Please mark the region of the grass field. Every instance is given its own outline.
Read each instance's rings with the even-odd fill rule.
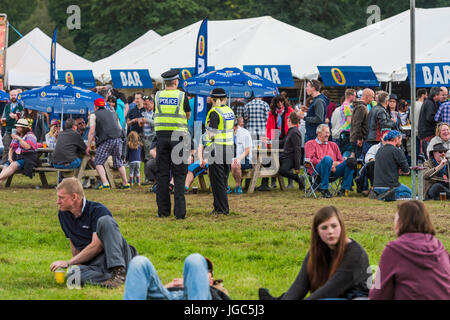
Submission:
[[[313,214],[322,206],[333,204],[340,209],[344,217],[349,236],[360,243],[367,250],[371,265],[376,265],[387,242],[394,239],[393,220],[397,204],[371,200],[352,193],[349,198],[317,199],[304,199],[304,194],[296,189],[283,192],[276,191],[237,196],[232,194],[229,198],[231,212],[230,216],[209,216],[212,206],[212,196],[208,194],[187,195],[187,219],[180,221],[173,218],[163,219],[156,218],[157,209],[155,195],[147,192],[148,187],[137,187],[127,191],[112,190],[106,191],[86,190],[86,196],[89,200],[101,202],[109,208],[118,222],[126,239],[138,249],[139,253],[151,259],[164,283],[181,276],[184,258],[191,253],[198,252],[210,258],[215,264],[215,278],[221,278],[233,299],[256,299],[259,286],[269,288],[272,294],[278,295],[286,291],[295,278],[308,248]],[[80,290],[70,290],[65,286],[56,284],[49,267],[54,260],[70,259],[69,243],[61,231],[57,217],[56,193],[54,189],[34,189],[39,183],[38,176],[32,179],[16,176],[10,189],[0,188],[0,299],[122,299],[123,287],[111,290],[88,285]],[[449,202],[427,202],[439,239],[443,242],[446,248],[450,248],[450,235]],[[51,177],[48,182],[55,183],[55,178]],[[410,179],[403,176],[403,183]]]

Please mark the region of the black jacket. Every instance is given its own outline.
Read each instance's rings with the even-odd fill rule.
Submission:
[[[287,158],[293,160],[294,165],[294,169],[300,170],[301,162],[300,164],[301,156],[301,148],[302,138],[298,128],[296,127],[291,127],[288,131],[286,138],[284,140],[284,151],[280,155],[280,160]]]
[[[379,104],[372,108],[368,115],[368,127],[367,140],[372,142],[376,141],[380,141],[381,135],[381,130],[384,128],[395,129],[396,125],[391,119],[389,114],[385,108]]]
[[[438,103],[434,102],[434,100],[428,97],[424,102],[421,109],[419,117],[418,128],[418,135],[419,139],[423,139],[435,135],[436,123],[434,119],[435,115],[437,112],[439,107]]]

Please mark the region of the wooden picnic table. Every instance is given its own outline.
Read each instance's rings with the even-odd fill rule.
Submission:
[[[253,154],[252,159],[254,159],[253,168],[242,171],[242,180],[247,179],[251,179],[250,185],[247,193],[253,193],[258,179],[263,178],[276,177],[279,182],[281,190],[286,190],[286,188],[283,177],[278,173],[280,167],[279,156],[280,152],[283,152],[283,149],[277,149],[257,148],[257,147],[252,150]],[[198,176],[201,190],[206,192],[207,188],[204,178],[205,173]],[[265,167],[262,165],[267,163],[271,163],[270,167]]]
[[[281,190],[286,190],[284,179],[278,172],[280,167],[279,155],[284,149],[278,149],[262,147],[263,148],[256,148],[252,149],[253,155],[252,159],[257,159],[252,162],[254,162],[253,169],[246,170],[243,174],[242,179],[249,178],[251,179],[250,185],[248,191],[249,194],[254,192],[257,181],[260,178],[265,178],[276,177],[279,182]],[[270,163],[270,167],[264,167],[264,163]],[[270,162],[268,161],[270,158]]]
[[[39,148],[35,151],[38,153],[38,164],[34,171],[36,173],[38,173],[41,181],[42,187],[48,188],[49,186],[46,174],[49,173],[61,173],[64,177],[73,176],[77,178],[81,183],[84,178],[95,178],[99,177],[97,170],[88,163],[91,158],[91,156],[95,156],[95,151],[93,150],[90,151],[90,155],[84,154],[82,157],[82,161],[80,167],[75,169],[61,169],[55,168],[49,163],[43,163],[43,155],[51,154],[55,150],[52,148]],[[106,175],[109,181],[112,188],[115,188],[115,184],[112,169],[108,161],[106,161],[104,166]],[[5,188],[11,187],[10,186],[13,178],[16,173],[21,173],[21,171],[17,171],[17,172],[9,177],[8,178],[5,184]]]

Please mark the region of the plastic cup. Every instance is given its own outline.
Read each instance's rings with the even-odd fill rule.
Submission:
[[[46,143],[43,143],[43,148],[47,148],[48,147]]]
[[[5,127],[6,125],[6,118],[2,118],[1,121],[2,119],[2,126]]]
[[[447,200],[447,196],[446,192],[441,192],[440,195],[440,200],[442,201],[446,201]]]
[[[198,187],[192,187],[192,192],[193,194],[197,194],[198,192]]]
[[[64,284],[65,280],[65,273],[64,269],[57,269],[54,273],[56,283],[60,284]]]

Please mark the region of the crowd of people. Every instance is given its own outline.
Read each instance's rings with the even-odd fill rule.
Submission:
[[[399,182],[399,174],[410,174],[409,158],[415,156],[424,158],[424,199],[436,199],[450,196],[448,155],[450,139],[447,92],[445,88],[431,88],[428,98],[426,91],[419,94],[418,142],[420,149],[417,155],[408,154],[411,128],[408,104],[383,91],[347,89],[341,105],[333,104],[318,80],[309,81],[306,88],[308,98],[304,104],[292,105],[284,92],[272,98],[269,103],[260,98],[227,100],[227,92],[220,87],[211,91],[204,131],[197,145],[193,142],[191,112],[194,98],[178,89],[179,79],[177,69],[162,73],[166,88],[148,96],[138,93],[130,100],[109,85],[96,90],[101,97],[94,102],[94,111],[86,117],[80,115],[63,119],[62,123],[51,115],[27,110],[17,98],[18,91],[10,91],[10,100],[3,112],[3,130],[4,160],[0,183],[20,169],[31,178],[37,159],[36,149],[41,145],[54,149],[50,164],[57,168],[78,168],[83,154],[90,155],[92,145],[97,150],[90,164],[99,174],[98,190],[111,189],[104,167],[110,157],[122,180],[121,189],[130,189],[132,185],[141,183],[140,172],[144,162],[145,183],[152,182],[160,219],[171,215],[171,192],[174,192],[174,215],[176,219],[186,219],[186,196],[196,176],[203,173],[209,174],[214,199],[211,214],[229,214],[228,193],[242,194],[247,186],[242,187],[243,171],[252,169],[254,151],[265,145],[269,149],[273,146],[280,150],[279,174],[298,184],[299,189],[317,188],[323,197],[348,196],[356,181],[357,191],[381,200],[411,199],[411,190]],[[364,248],[346,235],[344,222],[337,208],[330,206],[322,208],[315,214],[311,234],[311,245],[298,275],[291,287],[281,297],[273,298],[267,289],[259,289],[260,299],[303,299],[310,293],[307,299],[449,299],[449,255],[436,235],[428,213],[422,202],[413,200],[399,204],[395,220],[395,229],[398,239],[388,244],[383,253],[375,282],[371,284],[372,271]],[[124,299],[230,299],[220,280],[214,280],[212,262],[199,254],[191,254],[185,261],[183,276],[163,286],[150,259],[138,255],[136,249],[126,241],[110,211],[103,204],[86,200],[84,191],[89,181],[82,183],[75,178],[62,179],[57,187],[60,226],[70,243],[72,259],[52,262],[51,271],[71,267],[69,275],[79,275],[80,284],[91,283],[115,288],[125,283]],[[258,190],[270,191],[277,183],[264,177]],[[330,191],[331,184],[340,179],[340,190]],[[228,184],[230,171],[235,181],[234,191]]]
[[[429,92],[425,89],[418,89],[415,113],[416,125],[411,129],[411,115],[408,102],[384,91],[375,92],[369,88],[359,90],[347,89],[339,104],[330,101],[328,90],[322,90],[320,81],[312,80],[307,83],[306,90],[308,97],[303,104],[292,105],[285,92],[273,98],[232,99],[229,103],[235,119],[233,160],[226,163],[225,176],[227,193],[241,194],[248,189],[249,179],[242,185],[241,177],[244,171],[252,169],[255,160],[254,151],[258,145],[276,145],[281,149],[279,174],[288,178],[288,188],[292,188],[294,180],[301,189],[305,188],[305,174],[320,176],[316,186],[323,197],[344,196],[355,190],[365,196],[386,200],[405,199],[411,198],[411,190],[399,181],[399,175],[410,175],[411,157],[411,130],[416,130],[416,159],[430,169],[437,168],[437,173],[425,172],[423,199],[437,199],[441,192],[450,197],[448,179],[450,166],[445,161],[450,159],[450,134],[449,123],[450,105],[447,88],[432,87]],[[3,107],[2,122],[2,157],[3,171],[0,177],[0,182],[19,169],[24,170],[25,155],[32,154],[40,146],[55,149],[50,158],[53,167],[71,169],[79,167],[82,157],[93,145],[97,145],[97,151],[91,165],[99,171],[100,181],[83,181],[84,188],[110,189],[103,165],[110,155],[113,160],[113,166],[119,169],[122,181],[121,188],[129,188],[133,185],[153,184],[152,190],[156,192],[158,186],[156,156],[157,141],[155,127],[155,95],[145,95],[139,92],[128,98],[110,85],[93,89],[104,98],[95,102],[95,111],[89,115],[67,115],[62,123],[57,115],[28,110],[17,99],[21,89],[10,90],[10,101]],[[205,139],[200,139],[196,145],[191,141],[191,155],[187,159],[189,167],[184,184],[184,192],[188,194],[193,181],[199,174],[210,173],[207,163],[202,163]],[[263,178],[256,190],[269,191],[276,187],[276,179]],[[32,143],[22,147],[16,133],[21,126],[31,128],[25,137]],[[194,95],[185,95],[184,110],[192,110],[194,103]],[[329,192],[329,180],[341,179],[340,190]],[[35,157],[29,156],[26,167],[29,177],[36,163]],[[81,138],[73,134],[65,134],[59,139],[62,124],[64,129],[80,134]],[[194,137],[192,116],[188,121],[188,132]],[[228,185],[228,177],[231,172],[235,182],[234,188]],[[171,172],[169,187],[174,192],[174,176]],[[208,97],[208,113],[212,107],[212,99]],[[305,161],[313,166],[302,171]],[[141,180],[141,166],[146,177]],[[16,159],[20,161],[7,170]],[[125,167],[130,167],[127,177]]]
[[[297,276],[285,293],[278,297],[273,297],[266,288],[260,288],[258,293],[261,300],[299,300],[303,299],[372,300],[448,300],[450,296],[450,256],[441,242],[435,236],[436,232],[427,209],[422,201],[410,200],[398,204],[394,220],[394,229],[397,239],[388,243],[383,251],[374,277],[367,253],[361,244],[348,236],[343,218],[338,209],[331,205],[320,209],[314,214],[309,248]],[[59,212],[58,216],[63,232],[69,240],[72,256],[71,260],[59,260],[52,263],[49,269],[69,268],[68,279],[78,279],[80,287],[87,283],[115,289],[125,283],[124,300],[230,300],[230,294],[225,288],[222,280],[213,278],[213,261],[196,252],[186,258],[183,268],[183,276],[163,285],[154,266],[149,258],[138,254],[137,250],[126,241],[110,211],[104,205],[86,199],[82,185],[76,178],[66,178],[57,187]]]

